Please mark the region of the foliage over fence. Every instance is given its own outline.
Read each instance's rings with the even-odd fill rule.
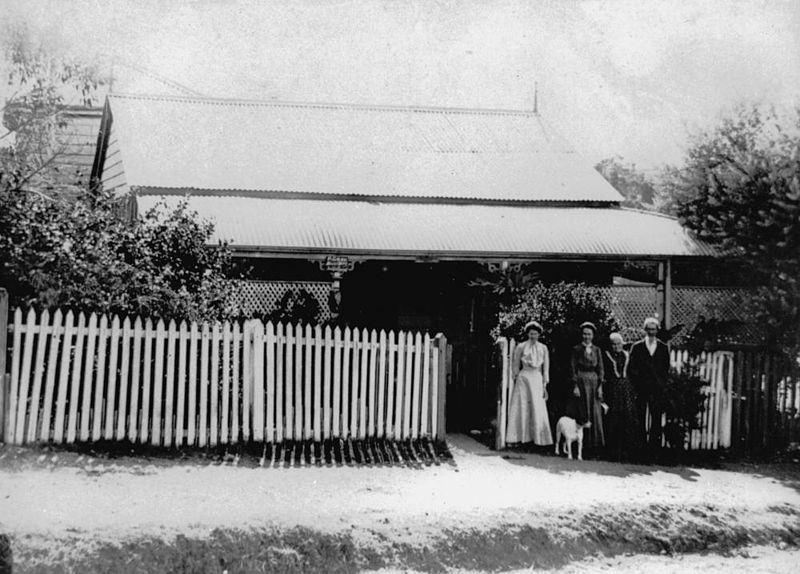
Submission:
[[[663,427],[663,433],[666,444],[675,449],[683,449],[687,439],[694,430],[700,429],[702,421],[700,415],[704,409],[707,397],[703,390],[708,383],[701,377],[699,361],[688,361],[679,366],[673,365],[667,377],[665,386],[655,388],[651,400],[658,401],[660,411],[664,413],[666,418],[666,423]]]
[[[703,240],[740,256],[763,285],[754,295],[760,321],[769,328],[773,340],[793,356],[800,354],[800,109],[794,109],[787,117],[757,106],[739,108],[713,128],[697,135],[687,153],[685,164],[670,180],[670,189],[677,204],[677,213],[682,224]]]
[[[116,216],[117,203],[110,193],[86,194],[76,201],[64,199],[49,199],[34,193],[7,193],[0,198],[0,284],[9,290],[14,305],[26,306],[34,304],[42,308],[66,308],[125,315],[157,316],[192,320],[229,318],[234,311],[231,286],[227,279],[231,266],[230,250],[225,243],[211,248],[207,244],[213,232],[212,224],[198,219],[195,213],[188,210],[185,202],[170,210],[159,205],[134,222]]]

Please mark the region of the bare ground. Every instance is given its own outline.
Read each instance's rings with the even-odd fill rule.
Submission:
[[[0,531],[11,536],[17,572],[42,571],[108,572],[113,571],[321,571],[509,571],[528,568],[639,571],[635,564],[646,564],[648,570],[666,571],[680,561],[679,571],[690,571],[692,560],[703,559],[696,571],[709,567],[709,561],[728,560],[738,570],[780,572],[787,558],[797,559],[800,542],[800,482],[797,464],[732,467],[736,470],[647,466],[596,461],[576,462],[539,454],[492,452],[466,436],[449,436],[453,461],[420,468],[379,467],[341,467],[263,468],[249,460],[108,458],[47,449],[0,448]]]

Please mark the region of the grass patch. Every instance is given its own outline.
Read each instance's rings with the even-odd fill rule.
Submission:
[[[49,554],[42,555],[41,548],[25,552],[23,540],[16,555],[15,573],[50,572],[171,572],[184,573],[307,572],[348,573],[385,567],[416,570],[424,572],[443,572],[453,568],[494,571],[522,568],[557,568],[592,555],[692,553],[708,551],[724,554],[751,544],[784,544],[795,547],[800,546],[800,522],[783,512],[777,512],[773,527],[755,530],[739,525],[734,512],[723,513],[709,506],[692,507],[652,505],[646,507],[616,512],[612,510],[551,518],[547,526],[512,524],[486,529],[447,530],[435,537],[413,543],[393,543],[380,533],[373,532],[356,540],[351,532],[331,534],[304,528],[285,530],[254,530],[218,529],[203,537],[178,536],[172,539],[145,537],[117,544],[97,543],[83,555],[65,557],[55,545]],[[376,546],[363,541],[371,538],[382,542]]]

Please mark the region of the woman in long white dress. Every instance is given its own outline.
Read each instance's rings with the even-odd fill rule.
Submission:
[[[538,340],[543,328],[537,321],[531,321],[523,327],[528,339],[517,346],[513,358],[512,371],[515,381],[509,405],[506,443],[532,443],[542,446],[553,445],[553,440],[548,415],[546,402],[548,398],[547,387],[549,380],[549,353],[547,347]]]

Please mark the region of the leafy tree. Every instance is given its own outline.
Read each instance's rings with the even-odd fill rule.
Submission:
[[[97,66],[56,54],[23,23],[12,23],[5,26],[2,43],[3,64],[0,68],[7,71],[4,81],[10,92],[0,108],[4,130],[0,133],[0,193],[27,191],[52,197],[56,191],[76,191],[71,189],[85,174],[76,173],[59,160],[68,149],[70,143],[63,131],[69,123],[67,113],[70,105],[91,106],[96,89],[104,82]]]
[[[715,127],[696,136],[681,169],[674,170],[668,184],[677,206],[676,210],[681,223],[700,239],[716,246],[729,254],[739,256],[748,266],[754,276],[760,277],[762,285],[755,295],[761,322],[769,328],[774,342],[795,355],[800,351],[800,111],[796,109],[788,120],[773,111],[753,106],[739,108]]]
[[[90,197],[84,196],[74,200],[59,198],[51,199],[35,194],[14,194],[0,214],[0,283],[10,291],[13,305],[35,305],[43,308],[70,307],[85,311],[194,319],[229,318],[235,314],[232,287],[227,278],[231,270],[230,250],[226,244],[208,247],[214,226],[199,219],[188,209],[185,201],[170,210],[162,203],[133,221],[117,217],[118,202],[108,192],[99,192]]]
[[[622,205],[639,209],[652,210],[656,208],[654,202],[656,198],[656,186],[651,179],[641,171],[632,163],[625,163],[621,157],[605,158],[594,167],[623,197]]]

